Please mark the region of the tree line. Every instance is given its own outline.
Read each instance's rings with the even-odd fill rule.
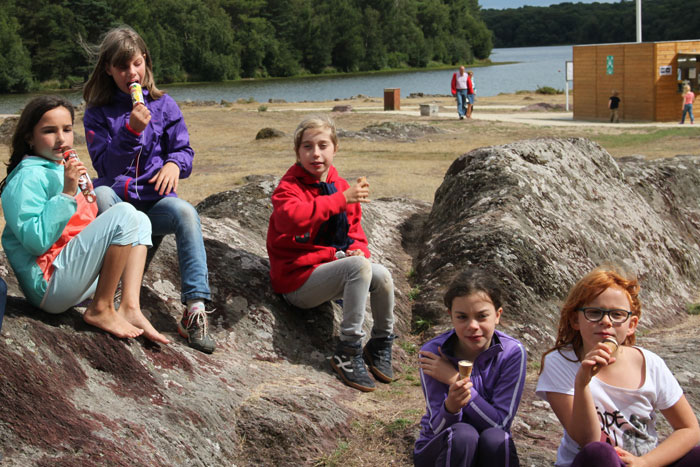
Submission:
[[[453,64],[488,58],[492,48],[491,34],[481,17],[478,0],[125,0],[116,2],[105,0],[0,0],[0,92],[25,92],[42,83],[45,88],[78,85],[86,80],[94,62],[79,43],[97,44],[109,28],[126,23],[141,34],[148,46],[153,59],[156,82],[217,81],[251,77],[283,77],[312,73],[362,71],[409,67],[424,67],[432,63]]]
[[[636,41],[636,0],[620,0],[620,3],[563,3],[546,7],[524,7],[500,10],[490,9],[482,10],[482,18],[493,33],[495,47],[511,47],[630,42]],[[686,0],[642,0],[642,38],[644,42],[696,39],[700,36],[698,29],[700,22],[700,9],[698,3]]]

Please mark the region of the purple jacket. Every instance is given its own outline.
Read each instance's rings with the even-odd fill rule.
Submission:
[[[120,198],[126,201],[152,201],[162,198],[148,182],[161,168],[167,162],[174,162],[180,167],[180,178],[187,178],[191,173],[194,154],[189,142],[189,136],[182,113],[173,99],[167,94],[156,100],[149,99],[148,91],[144,89],[145,104],[151,112],[151,120],[145,130],[140,134],[134,132],[128,125],[132,104],[130,95],[117,91],[109,105],[87,108],[84,114],[84,125],[88,150],[94,167],[99,177],[93,181],[95,186],[107,185],[112,187]],[[174,191],[167,196],[177,196]]]
[[[490,347],[479,355],[473,363],[471,399],[456,415],[446,411],[444,403],[447,397],[449,386],[438,381],[420,371],[421,381],[426,402],[426,413],[421,420],[421,429],[419,438],[415,446],[416,451],[420,450],[436,435],[453,424],[459,422],[467,423],[473,426],[480,432],[488,428],[495,427],[509,431],[520,401],[526,377],[526,350],[518,340],[496,330]],[[438,347],[442,347],[442,352],[448,357],[457,369],[457,360],[454,356],[453,347],[457,337],[453,329],[431,340],[422,347],[420,351],[429,351],[439,355]]]

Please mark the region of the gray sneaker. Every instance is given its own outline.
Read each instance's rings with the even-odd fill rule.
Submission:
[[[370,377],[362,357],[362,351],[360,343],[354,344],[344,343],[339,343],[335,353],[331,359],[330,363],[332,368],[340,377],[344,383],[356,389],[366,392],[374,391],[376,389],[374,383]]]
[[[364,358],[370,370],[378,381],[385,383],[389,383],[393,381],[392,357],[392,348],[393,340],[397,337],[391,334],[390,336],[381,338],[373,338],[368,341],[364,348]]]
[[[181,336],[186,339],[190,347],[205,353],[211,354],[216,349],[216,344],[214,340],[208,333],[208,319],[206,315],[212,313],[212,311],[196,310],[190,313],[185,312],[181,320],[178,324],[178,331]]]

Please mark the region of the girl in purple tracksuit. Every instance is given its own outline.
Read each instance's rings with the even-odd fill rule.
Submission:
[[[144,41],[133,29],[123,26],[108,31],[99,48],[99,56],[93,73],[84,88],[83,96],[87,105],[84,115],[84,124],[88,149],[98,177],[94,182],[100,214],[118,202],[125,201],[147,214],[151,222],[153,235],[158,236],[175,233],[181,280],[181,300],[187,307],[178,327],[180,334],[187,339],[191,347],[207,353],[214,352],[215,342],[208,332],[205,302],[211,299],[206,258],[199,216],[191,204],[177,197],[178,180],[191,175],[194,153],[190,145],[188,132],[180,109],[172,98],[158,89],[154,83],[151,57]],[[143,93],[133,91],[134,82]]]
[[[491,276],[477,269],[470,269],[458,275],[447,290],[444,300],[454,328],[426,343],[421,349],[419,358],[421,379],[427,410],[421,421],[421,432],[414,449],[414,462],[417,467],[436,466],[518,466],[519,462],[514,443],[510,435],[510,428],[521,398],[526,375],[526,350],[519,341],[495,329],[502,313],[502,292]],[[470,377],[460,379],[457,364],[461,359],[473,362],[473,370]]]

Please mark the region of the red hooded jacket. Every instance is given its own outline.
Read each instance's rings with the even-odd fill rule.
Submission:
[[[272,196],[273,212],[270,218],[267,236],[267,247],[270,263],[270,276],[273,289],[278,293],[290,293],[302,286],[317,266],[324,263],[336,260],[334,247],[313,244],[321,225],[334,215],[345,212],[347,216],[349,226],[348,237],[354,240],[348,250],[360,249],[369,259],[368,242],[361,225],[361,208],[360,203],[347,204],[343,192],[349,188],[348,182],[339,176],[335,167],[331,166],[328,172],[326,183],[335,183],[336,193],[329,195],[320,195],[320,188],[312,187],[319,181],[296,163],[284,175]]]

